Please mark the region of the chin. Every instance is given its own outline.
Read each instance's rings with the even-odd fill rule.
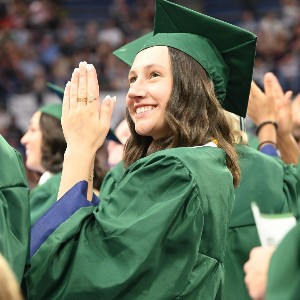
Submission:
[[[143,128],[135,127],[135,131],[140,135],[142,136],[146,136],[147,134],[146,133],[148,132],[142,129]]]
[[[37,172],[40,173],[44,173],[41,171],[41,167],[36,165],[37,164],[35,164],[31,162],[26,162],[26,166],[28,170],[29,169],[31,171]]]

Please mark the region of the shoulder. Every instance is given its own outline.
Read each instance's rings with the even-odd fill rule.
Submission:
[[[126,169],[124,165],[123,161],[120,162],[110,170],[107,172],[106,177],[119,178],[123,175]]]
[[[227,161],[223,150],[218,148],[208,147],[203,147],[182,147],[163,150],[155,153],[137,161],[131,166],[140,166],[146,164],[155,164],[156,162],[167,161],[193,169],[195,167],[199,168],[200,164],[202,166],[218,162],[222,164]]]
[[[55,193],[57,194],[58,192],[59,186],[60,184],[61,174],[60,172],[52,176],[44,183],[35,187],[31,192],[31,196],[34,195],[42,193],[43,194],[47,195]]]
[[[262,165],[275,168],[282,169],[284,168],[284,164],[280,158],[270,156],[259,151],[249,146],[245,145],[236,145],[235,147],[239,157],[239,159],[242,165],[245,163],[249,162],[258,164],[262,164]]]
[[[285,164],[279,157],[270,156],[248,146],[244,145],[236,145],[236,150],[238,154],[241,170],[247,170],[248,173],[251,173],[251,168],[256,175],[257,176],[264,176],[265,172],[272,174],[271,178],[272,178],[274,182],[278,179],[283,180],[291,178],[298,178],[300,173],[296,166],[291,164]]]
[[[186,176],[189,180],[193,179],[198,185],[202,186],[207,185],[208,181],[215,182],[215,180],[223,180],[220,185],[232,184],[232,176],[226,165],[226,157],[225,153],[222,149],[210,147],[182,147],[178,148],[175,148],[159,151],[155,153],[137,161],[128,168],[124,174],[123,178],[130,174],[134,174],[140,176],[149,175],[150,177],[155,175],[166,181],[166,176],[171,180],[175,178]]]
[[[2,174],[0,177],[0,187],[11,186],[27,186],[27,180],[25,174],[24,166],[22,158],[19,152],[8,144],[6,140],[0,135],[0,174]]]
[[[61,172],[57,173],[50,177],[49,180],[47,180],[45,184],[49,185],[53,186],[51,185],[56,186],[58,184],[60,184],[61,176]]]

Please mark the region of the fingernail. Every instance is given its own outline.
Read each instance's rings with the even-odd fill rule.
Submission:
[[[112,98],[108,95],[103,99],[102,103],[109,102],[111,99]]]
[[[116,96],[114,96],[110,99],[115,102],[116,102]]]
[[[94,68],[92,64],[87,64],[86,67],[87,70],[90,71],[94,69],[92,68]]]

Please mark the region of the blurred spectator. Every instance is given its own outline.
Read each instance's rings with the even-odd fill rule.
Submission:
[[[123,40],[123,34],[121,30],[117,27],[115,22],[113,20],[107,19],[104,23],[103,29],[102,27],[98,35],[98,40],[100,43],[104,42],[109,43],[112,47],[116,48],[121,45],[121,44]]]
[[[255,21],[255,16],[253,12],[254,11],[248,10],[244,10],[241,15],[241,21],[237,25],[251,32],[256,33],[258,29],[258,24],[256,20]]]
[[[43,104],[46,84],[49,81],[64,87],[71,71],[80,61],[85,60],[94,64],[99,76],[102,80],[101,90],[122,90],[127,86],[127,82],[118,80],[125,77],[117,75],[127,73],[128,69],[124,64],[117,62],[112,54],[113,50],[121,43],[126,43],[146,33],[151,31],[154,12],[154,0],[114,0],[100,5],[104,8],[99,12],[99,18],[93,15],[89,18],[85,16],[86,22],[78,21],[75,14],[72,10],[72,5],[76,8],[77,3],[49,0],[13,0],[1,2],[0,7],[0,56],[5,59],[0,60],[0,107],[11,107],[7,104],[12,94],[33,93],[37,106]],[[281,0],[279,7],[277,0],[272,10],[259,12],[259,3],[255,0],[245,0],[237,6],[241,9],[240,20],[238,25],[258,35],[257,55],[253,74],[253,78],[259,86],[263,86],[263,77],[266,72],[272,71],[279,79],[284,89],[291,89],[295,94],[300,93],[299,69],[300,65],[299,57],[300,53],[300,23],[299,0]],[[81,13],[89,13],[87,9]]]
[[[127,140],[130,136],[130,131],[126,119],[123,119],[118,125],[115,130],[115,134],[118,138],[120,140],[121,144],[117,143],[114,141],[109,141],[107,146],[108,158],[108,162],[109,168],[113,168],[115,166],[121,161],[123,160],[123,156],[124,146],[126,144]]]
[[[296,23],[299,18],[300,9],[298,0],[281,0],[281,5],[282,5],[281,9],[282,13],[282,21],[285,27],[288,28],[292,28]]]
[[[279,80],[280,80],[284,90],[299,91],[300,89],[300,71],[299,67],[300,65],[299,56],[298,56],[290,51],[287,51],[286,53],[278,63],[277,66],[277,73]]]
[[[277,15],[274,11],[268,11],[262,18],[259,23],[259,31],[260,29],[263,33],[273,36],[271,37],[275,37],[279,35],[286,35],[287,33],[284,26],[280,20],[279,19]]]
[[[97,21],[92,20],[87,22],[82,33],[82,37],[81,38],[80,43],[82,47],[86,47],[89,51],[94,52],[96,50],[98,42],[98,35],[100,30],[99,25]]]
[[[293,135],[298,143],[299,149],[300,151],[300,94],[298,94],[292,103],[292,110],[293,128]]]

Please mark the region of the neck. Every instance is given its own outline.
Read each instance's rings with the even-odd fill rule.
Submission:
[[[173,140],[172,136],[166,136],[168,137],[161,138],[157,140],[153,140],[148,149],[147,154],[148,155],[164,149],[171,148],[171,145]]]

